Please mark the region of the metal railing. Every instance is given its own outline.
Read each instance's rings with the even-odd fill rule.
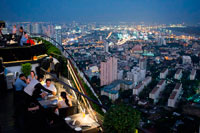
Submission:
[[[100,104],[96,101],[84,94],[80,92],[76,89],[67,84],[63,81],[61,79],[57,78],[57,76],[51,73],[46,71],[45,69],[41,68],[41,70],[47,74],[48,74],[55,79],[57,80],[55,81],[57,81],[65,86],[65,87],[70,89],[76,92],[82,96],[86,98],[90,101],[100,106],[105,109],[106,109],[108,108]]]
[[[108,109],[108,108],[103,105],[94,91],[90,84],[85,77],[85,73],[82,71],[80,69],[77,65],[77,64],[72,55],[66,50],[65,50],[63,46],[54,39],[46,35],[42,34],[31,34],[32,37],[40,37],[46,40],[48,39],[54,42],[53,45],[55,45],[61,52],[65,58],[70,59],[70,60],[77,69],[78,73],[79,71],[80,76],[83,76],[83,78],[86,83],[96,98],[97,98],[98,102],[94,100],[86,95],[80,92],[76,89],[72,87],[60,80],[54,76],[56,79],[64,85],[78,93],[89,100],[90,101],[96,104],[101,107],[104,112]]]

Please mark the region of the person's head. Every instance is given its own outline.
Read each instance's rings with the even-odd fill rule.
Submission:
[[[23,27],[21,26],[19,30],[21,32],[23,32]]]
[[[51,79],[46,79],[46,86],[49,87],[50,87],[51,83]]]
[[[32,70],[30,74],[31,76],[35,76],[35,72]]]
[[[19,77],[21,80],[25,80],[26,78],[24,74],[20,74]]]
[[[38,80],[40,82],[42,82],[44,78],[44,76],[43,75],[39,75]]]
[[[16,25],[14,25],[13,28],[16,28]]]
[[[64,101],[65,99],[65,103],[69,106],[70,106],[69,101],[68,99],[65,91],[63,91],[62,93],[61,91],[61,96]]]
[[[50,54],[49,59],[50,63],[54,62],[53,61],[53,58]]]
[[[61,92],[61,97],[64,99],[66,99],[66,92],[62,91],[64,92]]]

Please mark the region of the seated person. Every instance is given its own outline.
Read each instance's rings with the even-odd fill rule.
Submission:
[[[44,76],[43,75],[39,75],[38,77],[38,81],[43,85],[45,85],[44,78]]]
[[[24,36],[23,34],[20,41],[20,45],[23,46],[25,42],[26,44],[27,41],[26,35],[27,35],[25,32]]]
[[[61,98],[62,100],[58,102],[58,108],[63,108],[72,106],[72,104],[71,100],[68,100],[66,93],[67,92],[61,92]]]
[[[33,79],[37,79],[37,76],[33,70],[32,70],[29,76],[27,77],[31,80],[30,81]]]
[[[25,115],[26,123],[28,126],[27,128],[27,132],[33,131],[34,132],[38,132],[42,130],[40,129],[45,129],[44,127],[46,124],[48,117],[49,119],[48,113],[44,112],[44,110],[42,110],[41,106],[38,101],[37,98],[43,98],[48,94],[44,92],[42,92],[42,90],[47,92],[52,93],[52,92],[43,87],[38,80],[34,79],[32,80],[31,80],[30,84],[27,85],[24,90],[25,94],[25,104],[23,106],[24,112],[25,110]]]
[[[69,107],[73,106],[72,105],[72,103],[70,99],[69,101],[66,94],[67,93],[63,91],[62,93],[61,91],[61,100],[58,101],[58,108],[56,108],[54,112],[58,115],[62,117],[65,117],[66,115],[66,110],[67,112],[66,108]]]
[[[20,73],[19,78],[18,77],[15,83],[14,82],[15,90],[16,92],[21,91],[24,89],[25,86],[26,88],[27,84],[25,84],[29,82],[28,81],[25,76],[24,74],[21,74]]]
[[[29,84],[25,87],[24,92],[30,96],[36,99],[39,98],[44,98],[47,94],[48,93],[53,93],[53,92],[47,89],[43,86],[41,84],[38,80],[34,79],[32,80],[31,80],[30,84]]]
[[[61,71],[61,65],[59,61],[55,58],[54,58],[51,56],[49,57],[50,61],[50,71],[52,71],[56,73],[57,77],[58,79]]]
[[[23,91],[26,86],[27,86],[28,82],[28,80],[26,80],[26,78],[24,74],[20,74],[19,77],[14,84],[15,88],[14,99],[15,111],[15,115],[21,114],[22,112],[22,108],[24,101],[24,95]]]
[[[57,91],[56,87],[53,85],[51,79],[46,79],[46,84],[44,86],[45,88],[53,92],[53,95],[56,95]]]

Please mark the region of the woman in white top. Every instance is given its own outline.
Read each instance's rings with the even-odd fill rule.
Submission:
[[[31,82],[32,79],[36,79],[37,81],[37,76],[33,70],[32,70],[29,76],[28,77],[28,78]]]

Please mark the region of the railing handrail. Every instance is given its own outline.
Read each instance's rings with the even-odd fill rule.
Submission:
[[[48,74],[55,79],[65,86],[76,92],[82,96],[86,98],[96,104],[107,110],[107,107],[104,106],[100,104],[96,101],[84,94],[80,92],[76,89],[67,84],[63,81],[61,80],[51,73],[46,71],[45,69],[41,68],[40,67],[41,70]]]
[[[63,45],[62,45],[59,43],[54,39],[44,34],[30,34],[36,36],[45,37],[52,40],[53,41],[57,44],[56,46],[58,48],[62,51],[60,52],[64,52],[62,54],[65,52],[66,52],[73,63],[78,69],[79,72],[83,73],[84,77],[85,75],[86,74],[82,71],[81,71],[73,57],[68,51],[64,49]],[[93,89],[90,91],[92,91],[96,98],[97,98],[98,102],[97,101],[93,102],[95,101],[87,96],[86,98],[89,100],[102,107],[102,108],[107,110],[108,108],[102,105],[101,101],[99,99],[96,94],[96,92],[95,94]],[[86,95],[81,93],[82,92],[78,92],[80,93],[85,97]],[[92,87],[91,86],[89,83],[90,86],[88,87]],[[77,92],[78,90],[75,89]],[[73,91],[74,89],[74,88],[72,89]],[[57,46],[58,45],[59,45],[59,47]],[[84,78],[87,80],[85,77]],[[70,88],[72,88],[71,86]]]

